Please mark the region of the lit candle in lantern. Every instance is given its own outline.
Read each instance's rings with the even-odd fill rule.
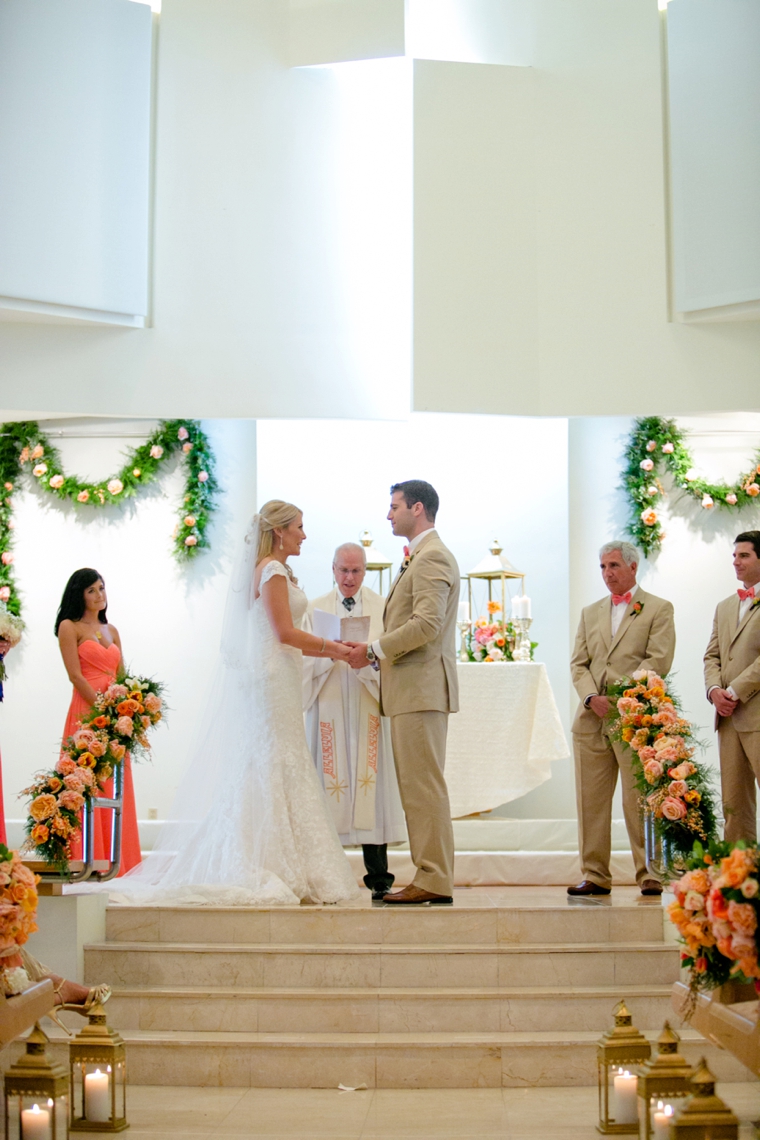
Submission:
[[[655,1111],[653,1121],[653,1133],[655,1140],[669,1140],[670,1132],[670,1127],[674,1113],[673,1107],[669,1104],[665,1104],[662,1109]]]
[[[85,1074],[85,1116],[88,1121],[99,1122],[107,1122],[110,1118],[110,1083],[108,1074],[97,1069],[94,1073]]]
[[[638,1119],[637,1090],[637,1077],[622,1069],[614,1078],[614,1120],[616,1124],[629,1124],[636,1123]]]
[[[22,1140],[51,1140],[51,1135],[50,1113],[45,1109],[41,1109],[38,1104],[34,1104],[32,1108],[21,1112],[21,1134]]]
[[[470,618],[470,609],[468,601],[460,601],[458,609],[458,621],[463,622],[469,622]]]

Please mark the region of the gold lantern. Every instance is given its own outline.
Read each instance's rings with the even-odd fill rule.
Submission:
[[[653,1140],[655,1123],[653,1115],[657,1112],[667,1113],[667,1105],[675,1111],[674,1101],[688,1097],[692,1091],[691,1086],[692,1068],[678,1052],[679,1037],[666,1021],[657,1042],[658,1054],[641,1067],[638,1080],[639,1116],[639,1140]]]
[[[645,1037],[632,1024],[632,1018],[623,1000],[614,1009],[615,1025],[597,1043],[599,1118],[597,1129],[600,1133],[634,1134],[638,1133],[637,1098],[637,1079],[631,1068],[647,1060],[651,1054],[651,1046]]]
[[[71,1131],[118,1132],[129,1127],[126,1117],[126,1057],[123,1039],[107,1026],[105,1011],[102,1005],[95,1003],[89,1012],[87,1025],[69,1044],[71,1076]]]
[[[671,1125],[671,1136],[676,1140],[738,1140],[739,1130],[739,1120],[715,1092],[715,1079],[702,1057],[691,1080],[693,1094],[678,1117]]]
[[[382,596],[385,592],[383,586],[383,571],[388,570],[388,589],[392,580],[392,561],[373,546],[373,537],[369,531],[365,530],[360,537],[360,542],[365,551],[366,563],[366,569],[371,572],[378,572],[379,576],[378,583],[378,591]]]
[[[468,598],[470,617],[473,618],[472,590],[472,579],[479,579],[488,581],[488,600],[492,601],[493,584],[500,581],[502,614],[505,621],[507,620],[506,604],[507,596],[506,581],[519,579],[521,584],[521,594],[525,593],[524,585],[525,575],[516,569],[502,553],[502,549],[499,540],[495,538],[490,548],[490,554],[483,559],[477,566],[466,575],[468,583]]]
[[[65,1140],[68,1136],[69,1092],[69,1078],[65,1066],[52,1061],[47,1056],[46,1049],[49,1039],[36,1022],[26,1041],[26,1050],[4,1075],[5,1123],[5,1140]]]

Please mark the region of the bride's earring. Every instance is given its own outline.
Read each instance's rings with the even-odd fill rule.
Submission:
[[[282,551],[284,549],[284,545],[282,535],[280,536],[280,540],[279,549]]]

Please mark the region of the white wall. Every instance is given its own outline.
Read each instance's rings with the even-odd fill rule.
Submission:
[[[145,819],[153,807],[160,818],[167,809],[204,700],[204,689],[215,659],[234,544],[256,506],[255,424],[249,421],[205,422],[219,461],[219,478],[224,489],[210,533],[212,548],[186,567],[177,566],[171,554],[171,537],[183,484],[179,467],[123,508],[75,511],[33,488],[16,492],[16,566],[27,626],[22,645],[9,655],[5,700],[0,709],[0,732],[6,817],[21,818],[24,804],[14,798],[39,768],[55,764],[71,693],[52,628],[63,588],[73,570],[92,565],[104,575],[109,597],[109,617],[120,631],[127,661],[135,670],[165,680],[170,713],[153,737],[153,762],[134,765],[138,818]],[[66,468],[97,479],[121,466],[121,451],[142,441],[124,433],[148,433],[143,422],[69,421],[60,425],[67,436],[58,442]]]
[[[486,555],[494,535],[500,539],[505,555],[525,574],[535,617],[530,636],[539,643],[537,659],[545,661],[566,730],[569,726],[568,627],[566,568],[568,553],[566,471],[567,424],[565,420],[416,414],[402,422],[259,421],[257,434],[259,506],[270,498],[284,498],[302,507],[308,540],[293,569],[311,598],[332,588],[331,564],[335,547],[345,541],[356,541],[368,527],[379,550],[400,563],[403,541],[393,537],[387,518],[390,485],[408,478],[425,478],[435,486],[442,502],[436,525],[465,573]],[[512,817],[565,817],[574,815],[570,761],[553,764],[553,780],[504,809]]]

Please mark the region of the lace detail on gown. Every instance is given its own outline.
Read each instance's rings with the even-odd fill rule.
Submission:
[[[112,901],[236,905],[296,904],[303,900],[334,903],[357,899],[359,890],[341,846],[306,742],[302,710],[302,652],[279,642],[269,622],[261,597],[253,599],[250,578],[245,584],[245,629],[236,629],[234,639],[226,638],[193,761],[183,777],[173,821],[167,823],[156,847],[143,865],[109,888]],[[286,577],[293,624],[299,627],[307,606],[306,596],[276,559],[265,566],[260,579],[261,586],[278,574]]]

